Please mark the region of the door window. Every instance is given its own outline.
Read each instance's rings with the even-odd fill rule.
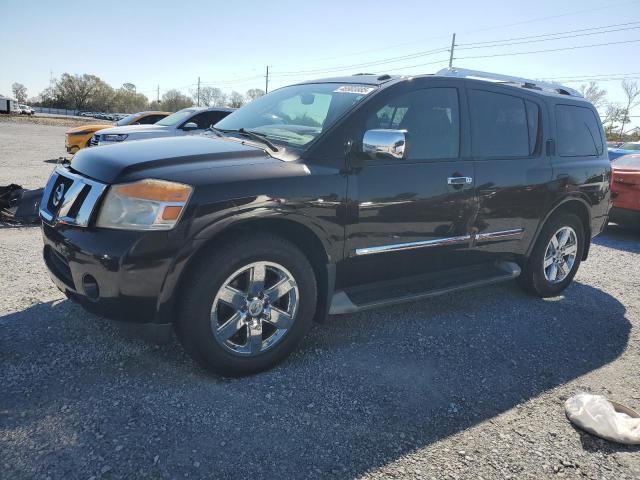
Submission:
[[[149,115],[142,118],[138,121],[138,123],[146,125],[153,124],[165,117],[162,115]]]
[[[189,120],[188,123],[192,122],[196,123],[199,129],[206,129],[215,124],[227,115],[230,112],[218,111],[206,111],[196,115]]]
[[[471,109],[472,149],[474,157],[478,158],[495,157],[525,157],[531,155],[536,147],[538,134],[539,112],[536,104],[528,101],[525,108],[525,101],[521,98],[510,95],[478,90],[471,90]]]
[[[407,160],[457,158],[459,154],[460,135],[458,94],[456,88],[427,88],[413,91],[399,96],[390,101],[367,119],[366,129],[399,129],[407,131],[408,143]]]
[[[597,156],[603,152],[602,140],[599,126],[594,114],[591,109],[583,107],[566,105],[555,105],[558,150],[559,156]]]

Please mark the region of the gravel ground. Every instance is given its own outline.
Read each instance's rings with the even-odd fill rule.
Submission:
[[[600,393],[640,409],[640,236],[614,227],[597,239],[588,261],[582,265],[573,285],[561,297],[543,300],[526,296],[512,283],[445,296],[418,303],[359,314],[331,318],[327,325],[315,327],[300,351],[274,370],[248,378],[229,380],[207,374],[190,360],[177,342],[156,346],[125,337],[116,324],[91,315],[67,300],[51,285],[40,258],[41,239],[37,228],[0,228],[1,287],[0,311],[0,477],[9,479],[222,478],[321,478],[532,479],[551,478],[640,479],[640,449],[612,444],[574,429],[564,417],[563,400],[580,391]],[[21,125],[17,130],[0,123],[0,183],[10,180],[33,186],[45,180],[52,166],[42,162],[60,154],[63,128]]]

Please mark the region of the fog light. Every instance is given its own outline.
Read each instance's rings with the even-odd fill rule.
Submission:
[[[91,274],[87,274],[83,276],[82,283],[83,289],[86,296],[92,300],[97,300],[99,297],[99,288],[96,280]]]

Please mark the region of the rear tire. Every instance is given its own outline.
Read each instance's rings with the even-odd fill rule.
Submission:
[[[210,371],[227,376],[240,376],[256,373],[273,367],[296,349],[310,328],[316,308],[317,290],[314,271],[304,254],[293,244],[279,237],[268,234],[256,234],[219,245],[203,258],[199,259],[199,264],[186,281],[182,289],[183,296],[176,325],[178,337],[191,356]]]
[[[532,253],[526,263],[518,280],[523,289],[532,294],[543,298],[557,296],[568,287],[575,275],[580,265],[585,245],[584,228],[581,220],[575,214],[560,212],[549,219],[544,226],[535,245]]]

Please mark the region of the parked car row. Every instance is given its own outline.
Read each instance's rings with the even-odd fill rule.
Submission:
[[[526,291],[540,297],[557,296],[570,284],[581,262],[587,259],[591,240],[604,229],[609,215],[612,165],[607,156],[605,133],[595,107],[578,92],[561,85],[475,71],[447,69],[431,76],[361,75],[305,82],[276,90],[232,112],[227,109],[184,109],[150,125],[119,126],[94,132],[96,147],[80,150],[67,165],[58,165],[45,188],[41,209],[45,261],[55,285],[69,297],[99,315],[134,322],[161,338],[175,329],[186,350],[206,367],[226,375],[245,375],[272,367],[296,349],[313,323],[324,322],[327,316],[361,311],[517,278]],[[208,135],[192,135],[212,125]]]
[[[79,150],[91,145],[91,141],[95,133],[109,127],[102,124],[95,124],[91,125],[85,125],[73,128],[67,131],[65,137],[65,145],[67,152],[74,154]],[[148,111],[146,112],[140,112],[128,115],[115,122],[113,126],[138,125],[147,125],[152,124],[170,115],[170,112],[154,111]]]
[[[97,119],[110,120],[119,120],[129,115],[125,113],[115,113],[93,112],[80,112],[78,116],[88,117],[92,117]]]
[[[69,153],[75,153],[84,147],[104,145],[126,141],[139,140],[161,137],[201,133],[233,111],[233,109],[217,107],[190,107],[174,113],[153,111],[131,114],[114,123],[112,128],[102,125],[89,125],[73,128],[66,132],[66,148]]]

